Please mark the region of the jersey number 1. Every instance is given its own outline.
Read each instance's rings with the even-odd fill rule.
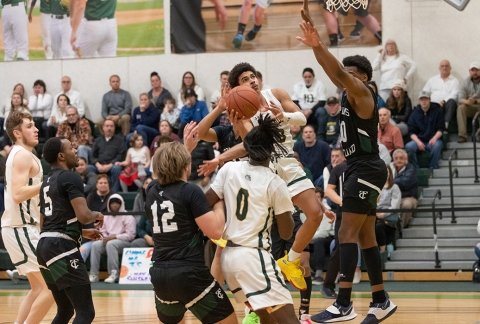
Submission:
[[[164,233],[173,232],[178,230],[178,226],[176,222],[170,221],[174,216],[173,210],[173,206],[172,202],[167,200],[163,202],[160,206],[160,210],[158,210],[158,205],[156,200],[151,207],[153,218],[153,233]],[[159,222],[159,218],[161,218],[161,224],[162,222],[161,228]],[[158,215],[160,211],[161,215]]]

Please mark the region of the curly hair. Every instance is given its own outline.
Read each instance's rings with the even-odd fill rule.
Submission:
[[[345,67],[349,66],[351,67],[355,67],[357,68],[359,72],[364,73],[367,75],[367,81],[370,81],[372,77],[373,70],[370,61],[364,56],[359,55],[355,55],[353,56],[349,56],[344,58],[342,62]]]
[[[233,88],[239,85],[239,78],[242,73],[250,71],[257,75],[257,71],[256,70],[251,64],[245,62],[241,62],[234,66],[230,72],[228,79],[228,82],[231,88]]]

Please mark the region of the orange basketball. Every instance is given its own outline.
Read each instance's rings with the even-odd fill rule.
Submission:
[[[233,109],[245,118],[250,118],[254,116],[258,111],[261,106],[261,101],[260,96],[255,90],[248,86],[237,86],[231,90],[227,97],[226,103],[228,109]]]

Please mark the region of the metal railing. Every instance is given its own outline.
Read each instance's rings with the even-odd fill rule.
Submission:
[[[450,155],[448,159],[449,173],[449,179],[450,195],[451,209],[452,207],[451,217],[451,221],[452,225],[457,223],[455,213],[454,191],[453,188],[453,176],[455,175],[456,178],[458,178],[458,168],[453,169],[452,166],[452,160],[453,158],[457,159],[457,149],[455,149]]]
[[[476,146],[477,142],[476,138],[477,126],[477,121],[480,114],[480,112],[477,112],[474,116],[472,122],[472,140],[473,144],[474,160],[474,166],[475,176],[474,183],[479,183],[478,167],[477,162],[477,153]]]
[[[433,231],[434,247],[435,259],[435,268],[437,269],[441,268],[441,262],[439,258],[438,245],[437,226],[436,222],[437,214],[440,220],[441,218],[442,220],[442,212],[437,212],[435,209],[435,202],[438,197],[440,201],[442,197],[442,193],[440,189],[435,193],[435,195],[432,201],[432,209]]]

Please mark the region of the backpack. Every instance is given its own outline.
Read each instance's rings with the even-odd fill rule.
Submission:
[[[476,283],[480,283],[480,260],[478,260],[474,262],[473,267],[473,276],[472,281]]]

